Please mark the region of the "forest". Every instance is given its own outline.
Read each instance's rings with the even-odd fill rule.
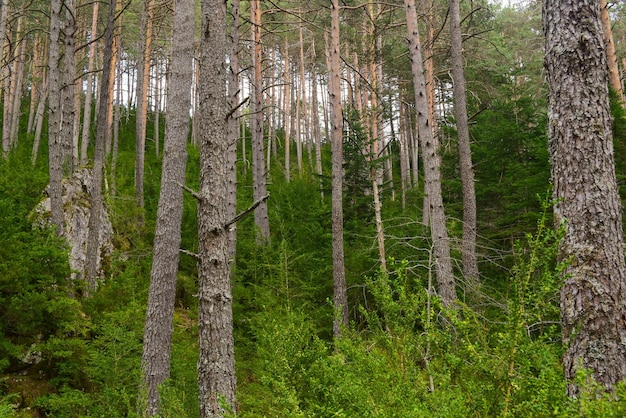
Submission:
[[[622,209],[626,201],[626,115],[622,75],[626,67],[626,4],[620,1],[491,0],[0,0],[2,154],[0,158],[0,417],[528,417],[626,417],[626,285]]]

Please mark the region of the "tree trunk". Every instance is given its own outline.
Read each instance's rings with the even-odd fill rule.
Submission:
[[[140,40],[141,52],[137,70],[136,95],[136,139],[135,176],[136,202],[139,208],[144,209],[144,172],[145,150],[148,98],[149,77],[152,36],[154,5],[154,0],[144,0],[141,16]],[[143,214],[139,220],[143,225]]]
[[[339,0],[331,0],[331,28],[329,80],[329,95],[331,107],[332,131],[332,210],[332,240],[334,293],[333,302],[335,312],[333,330],[335,338],[340,337],[343,328],[349,327],[347,288],[345,274],[343,228],[343,121],[341,99],[340,37]]]
[[[193,0],[177,0],[174,6],[170,84],[168,90],[169,110],[166,114],[166,125],[160,193],[157,214],[154,244],[154,254],[150,280],[142,359],[147,410],[149,416],[158,415],[159,399],[158,386],[169,378],[175,298],[181,236],[181,224],[183,209],[183,190],[181,186],[185,181],[187,154],[186,148],[189,131],[189,110],[191,106],[191,89],[193,68],[191,58],[194,53],[194,39],[195,25]]]
[[[436,267],[436,271],[439,295],[444,305],[450,307],[456,299],[455,282],[452,269],[449,240],[441,190],[439,146],[437,137],[432,132],[423,68],[423,64],[417,25],[417,15],[415,7],[415,0],[405,0],[409,47],[409,51],[411,59],[416,111],[419,128],[419,136],[424,166],[424,187],[428,202],[428,207],[430,214],[430,224],[434,263]]]
[[[232,19],[229,33],[230,37],[229,73],[228,75],[229,79],[228,84],[229,106],[232,110],[238,107],[240,99],[239,60],[239,33],[240,11],[240,0],[233,0],[231,4],[230,11]],[[228,120],[228,135],[227,168],[228,184],[227,219],[233,219],[236,215],[236,194],[237,172],[236,168],[237,150],[237,143],[239,135],[238,126],[239,113],[236,109],[232,116]],[[236,253],[236,225],[230,226],[229,249],[229,260],[234,260]]]
[[[552,178],[555,201],[554,212],[556,224],[564,226],[565,234],[559,249],[560,258],[568,263],[565,273],[566,280],[561,291],[561,318],[563,342],[566,348],[563,362],[565,375],[569,383],[568,394],[575,397],[579,391],[572,381],[581,367],[591,370],[595,379],[609,391],[626,376],[626,269],[624,262],[621,204],[616,181],[607,83],[608,75],[599,3],[593,0],[581,0],[574,2],[543,0],[544,31],[546,38],[545,64],[549,89],[548,129],[552,171]]]
[[[74,140],[75,104],[76,65],[75,60],[75,38],[76,26],[75,17],[76,13],[75,6],[75,0],[64,0],[65,14],[64,24],[62,26],[63,40],[64,44],[63,63],[61,98],[62,117],[61,127],[63,150],[63,160],[65,174],[69,175],[74,171],[74,167],[77,162],[74,158],[75,154]]]
[[[202,0],[203,23],[199,81],[200,105],[199,111],[200,161],[200,198],[198,210],[199,236],[199,326],[200,340],[198,370],[200,405],[200,414],[203,418],[224,417],[228,411],[236,413],[235,391],[236,385],[234,362],[234,353],[231,286],[230,281],[228,221],[227,217],[230,194],[228,190],[230,176],[226,167],[231,158],[226,154],[233,149],[228,144],[229,139],[227,115],[229,111],[224,60],[229,52],[226,36],[226,0]]]
[[[251,8],[253,47],[253,72],[254,70],[251,115],[250,124],[251,128],[252,138],[253,180],[253,197],[254,201],[258,201],[267,195],[263,137],[263,91],[262,66],[261,21],[261,5],[259,0],[251,0],[250,4]],[[263,201],[254,211],[254,216],[255,224],[258,229],[258,242],[265,243],[269,241],[270,235],[270,231],[267,202]]]
[[[14,65],[14,80],[12,106],[13,106],[12,115],[10,139],[10,142],[13,147],[17,144],[22,101],[23,96],[22,92],[23,88],[24,72],[24,60],[26,49],[26,40],[22,39],[19,43],[19,47],[16,47],[16,51]],[[22,17],[18,18],[18,27],[21,27]],[[17,30],[19,35],[21,38],[21,28]]]
[[[617,93],[619,98],[623,101],[623,94],[622,87],[617,60],[616,50],[612,32],[610,18],[607,4],[607,0],[600,0],[601,14],[601,18],[604,36],[604,41],[606,49],[609,79],[609,86]]]
[[[47,77],[48,76],[44,75],[44,81],[42,87],[41,96],[37,107],[37,111],[35,117],[35,127],[33,147],[32,154],[32,161],[33,167],[37,163],[38,151],[40,143],[42,132],[43,124],[48,92],[47,83]]]
[[[57,227],[57,233],[62,236],[64,223],[62,198],[63,154],[61,132],[61,111],[60,107],[61,87],[59,79],[60,75],[59,63],[60,57],[60,50],[61,0],[52,0],[50,14],[50,30],[48,87],[49,91],[48,96],[49,175],[50,180],[49,191],[51,206],[51,224]]]
[[[473,165],[470,144],[469,125],[467,113],[466,90],[463,64],[460,7],[459,0],[450,0],[451,59],[452,63],[453,90],[454,108],[457,132],[461,183],[462,181],[463,211],[462,259],[463,274],[467,282],[473,287],[478,283],[479,276],[476,253],[476,239],[477,235],[476,224],[476,201]]]
[[[92,21],[90,36],[89,38],[91,42],[89,48],[89,53],[87,73],[84,109],[83,128],[81,140],[80,159],[80,164],[85,165],[88,160],[88,149],[91,133],[90,131],[91,127],[92,104],[94,77],[93,73],[94,69],[96,50],[96,43],[94,40],[96,37],[98,20],[99,6],[99,2],[93,2]]]
[[[86,266],[87,294],[93,292],[97,288],[98,264],[100,245],[100,239],[99,235],[102,215],[103,199],[102,187],[104,171],[104,160],[105,156],[104,149],[107,129],[106,116],[109,100],[109,87],[111,71],[109,67],[112,63],[114,30],[116,11],[116,0],[110,0],[106,27],[104,36],[103,67],[99,92],[100,97],[99,101],[96,138],[92,175],[91,208],[88,229],[89,227],[86,255]]]
[[[285,151],[285,169],[286,181],[290,183],[291,175],[291,171],[290,156],[291,152],[290,148],[291,114],[291,93],[292,87],[291,82],[288,37],[285,38],[284,57],[285,66],[284,71],[284,87],[285,91],[284,96],[284,121],[285,144],[284,143]]]

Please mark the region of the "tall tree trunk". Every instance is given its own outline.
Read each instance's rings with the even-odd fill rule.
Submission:
[[[88,294],[96,290],[99,266],[100,240],[100,232],[103,204],[103,195],[102,188],[104,172],[105,145],[107,126],[106,120],[109,98],[109,87],[111,71],[109,67],[112,62],[114,30],[117,0],[110,0],[106,26],[104,36],[103,67],[99,92],[100,98],[99,102],[94,159],[92,172],[91,205],[90,216],[88,226],[88,235],[86,255],[86,281]]]
[[[232,0],[230,10],[232,20],[229,33],[230,35],[230,48],[229,62],[228,85],[229,105],[232,110],[238,108],[240,99],[239,60],[239,33],[240,11],[240,0]],[[228,135],[227,168],[228,184],[227,219],[233,219],[236,215],[236,194],[237,172],[236,168],[237,150],[237,143],[239,135],[238,127],[239,111],[235,110],[231,117],[228,120]],[[229,249],[229,259],[234,260],[236,252],[236,225],[230,226]]]
[[[198,370],[200,405],[200,414],[203,418],[224,417],[228,409],[236,413],[234,350],[229,255],[228,210],[230,194],[228,190],[230,176],[226,167],[231,158],[226,154],[230,151],[227,116],[228,112],[227,79],[224,60],[229,52],[226,36],[226,0],[202,0],[203,21],[200,66],[200,94],[199,123],[201,172],[198,214],[199,230],[199,328],[200,340]]]
[[[11,113],[12,117],[11,125],[10,142],[13,147],[17,144],[22,101],[23,94],[22,94],[24,74],[24,60],[26,49],[26,39],[22,39],[19,43],[19,47],[16,46],[16,51],[14,63],[14,70],[13,74],[14,78],[14,82],[12,96],[13,96],[12,103],[13,109]],[[21,27],[23,16],[18,19],[18,27]],[[18,37],[22,37],[20,28],[18,31]]]
[[[451,52],[454,108],[458,141],[460,172],[462,185],[463,205],[462,259],[463,274],[466,280],[470,285],[475,286],[479,279],[476,251],[476,200],[474,180],[474,174],[470,144],[469,125],[467,112],[466,91],[463,63],[460,9],[459,0],[450,0],[449,6],[450,10]]]
[[[75,153],[74,142],[75,102],[76,67],[75,58],[75,40],[76,26],[75,17],[76,13],[75,6],[75,0],[64,0],[65,14],[64,24],[62,26],[63,40],[64,44],[61,98],[62,118],[61,127],[63,148],[64,170],[67,175],[71,174],[77,161],[74,160]]]
[[[285,144],[284,143],[285,151],[285,169],[286,181],[290,183],[291,175],[291,166],[290,162],[291,152],[290,148],[291,142],[290,143],[291,125],[291,93],[292,87],[291,83],[290,62],[288,38],[285,38],[284,57],[284,92],[284,115],[285,124],[284,122]]]
[[[47,99],[48,92],[47,83],[47,75],[44,75],[44,82],[42,86],[41,96],[37,107],[37,111],[35,117],[35,127],[33,147],[32,154],[32,163],[34,167],[37,161],[38,153],[42,132],[45,110]]]
[[[139,208],[144,209],[144,172],[145,150],[148,98],[148,90],[150,81],[150,63],[154,7],[154,0],[146,0],[142,2],[143,6],[141,16],[140,41],[141,51],[137,71],[136,94],[136,139],[135,176],[136,202]],[[143,214],[138,221],[143,224]]]
[[[250,123],[252,136],[253,182],[253,195],[254,201],[258,201],[267,195],[266,177],[264,156],[263,131],[263,91],[262,68],[261,20],[261,5],[259,0],[251,0],[250,4],[251,8],[253,47],[253,67],[254,75],[253,79],[252,106]],[[258,241],[264,243],[268,241],[270,237],[270,231],[267,202],[263,200],[254,211],[254,216],[255,224],[258,229]]]
[[[456,299],[455,282],[452,269],[449,240],[446,223],[441,189],[440,158],[438,152],[439,145],[437,137],[432,132],[423,68],[423,64],[417,25],[417,15],[415,7],[415,0],[404,0],[405,5],[408,33],[409,51],[411,59],[416,111],[419,128],[419,136],[424,166],[424,189],[427,196],[430,215],[430,226],[434,260],[436,271],[439,295],[444,305],[450,307]]]
[[[91,29],[89,38],[90,40],[88,64],[87,72],[86,85],[84,109],[83,128],[81,140],[80,159],[80,164],[85,165],[88,160],[88,148],[90,140],[91,119],[94,77],[94,68],[96,52],[96,42],[95,42],[97,30],[99,7],[99,2],[94,2],[93,4]]]
[[[195,25],[193,0],[177,0],[174,6],[170,84],[168,90],[169,110],[166,114],[166,125],[160,193],[157,214],[152,265],[144,336],[142,364],[148,416],[155,416],[159,410],[159,398],[158,387],[169,377],[175,298],[181,236],[181,224],[183,209],[183,190],[181,186],[185,181],[187,154],[186,148],[189,131],[189,110],[191,106],[191,90],[193,67],[194,39]]]
[[[608,69],[609,83],[610,87],[617,93],[619,98],[623,101],[623,94],[621,81],[618,67],[616,50],[612,32],[611,23],[607,4],[607,0],[600,0],[601,16],[602,28],[603,26],[604,40],[606,50]]]
[[[155,80],[154,101],[155,105],[154,116],[154,129],[155,155],[157,159],[160,154],[160,117],[161,95],[161,82],[162,74],[160,70],[161,65],[158,59],[155,59]],[[176,28],[175,24],[173,27]]]
[[[48,85],[48,110],[49,176],[50,180],[49,191],[51,206],[51,222],[57,229],[58,235],[63,235],[64,220],[62,198],[63,158],[63,153],[61,133],[61,112],[60,105],[61,91],[59,62],[60,58],[61,8],[62,0],[51,0],[50,21],[50,31]]]
[[[33,55],[31,62],[31,72],[32,76],[31,93],[31,97],[29,109],[29,117],[27,125],[27,134],[33,134],[35,127],[35,121],[36,109],[38,101],[41,100],[42,93],[42,86],[44,81],[43,60],[42,46],[43,42],[41,36],[36,36],[34,40]]]
[[[334,293],[333,302],[335,312],[333,330],[336,339],[340,336],[343,328],[349,326],[347,290],[345,274],[343,227],[343,123],[341,99],[340,36],[339,0],[331,0],[331,28],[329,82],[329,95],[331,107],[332,131],[331,145],[332,149],[332,234],[333,272]]]
[[[561,291],[561,315],[562,333],[565,350],[563,362],[565,375],[569,383],[568,394],[575,397],[579,391],[572,381],[581,367],[591,370],[594,378],[608,390],[626,377],[626,273],[623,249],[622,210],[616,180],[607,82],[608,74],[599,3],[593,0],[579,0],[575,2],[543,0],[544,33],[546,37],[545,64],[549,89],[548,129],[555,203],[554,209],[555,221],[564,227],[565,233],[559,249],[560,259],[569,261],[564,272],[566,279]]]

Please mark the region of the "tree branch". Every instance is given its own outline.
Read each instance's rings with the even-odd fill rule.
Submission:
[[[248,208],[236,216],[230,221],[225,224],[224,225],[224,229],[226,229],[241,219],[249,213],[256,209],[258,206],[269,198],[269,194],[263,197],[262,197],[256,201]]]
[[[192,189],[185,185],[178,182],[176,183],[186,191],[190,193],[196,200],[200,201],[204,200],[202,196],[198,193]]]

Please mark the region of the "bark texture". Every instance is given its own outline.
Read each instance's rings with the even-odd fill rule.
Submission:
[[[348,310],[347,289],[345,275],[343,226],[343,121],[341,101],[341,86],[340,49],[339,4],[338,0],[332,0],[331,9],[331,34],[329,80],[329,94],[331,107],[332,135],[331,139],[332,157],[332,237],[333,271],[334,294],[333,298],[335,314],[333,330],[335,337],[340,337],[343,327],[347,327],[349,323],[348,318]]]
[[[619,98],[623,101],[623,94],[617,59],[616,49],[613,37],[607,2],[606,0],[600,0],[601,13],[601,17],[604,34],[604,40],[606,48],[608,70],[609,72],[609,86],[617,93]]]
[[[91,191],[92,201],[91,212],[88,225],[89,231],[86,258],[86,268],[87,294],[96,289],[97,281],[99,241],[98,234],[102,220],[102,213],[103,197],[102,186],[104,171],[104,144],[107,130],[106,115],[109,99],[110,72],[108,67],[111,63],[113,51],[113,35],[115,19],[116,0],[110,0],[106,27],[104,37],[103,62],[104,66],[101,78],[101,82],[96,139],[92,177],[92,186]]]
[[[460,6],[460,0],[450,0],[451,61],[452,65],[454,111],[456,123],[458,143],[460,172],[462,185],[463,209],[462,256],[463,275],[470,286],[475,285],[478,280],[478,269],[476,253],[476,239],[477,235],[476,224],[476,201],[473,165],[470,144],[469,126],[467,112],[466,87],[463,63]]]
[[[173,20],[172,53],[169,75],[170,79],[168,91],[169,110],[166,115],[166,127],[160,192],[157,215],[154,245],[154,254],[151,273],[144,338],[142,364],[144,376],[144,390],[147,397],[147,414],[152,417],[158,413],[159,405],[158,386],[169,377],[176,287],[181,237],[181,223],[183,211],[183,190],[181,186],[185,181],[187,153],[186,149],[189,130],[189,110],[191,106],[192,60],[194,53],[194,0],[176,0]]]
[[[49,173],[50,181],[49,194],[51,201],[51,223],[57,227],[58,235],[63,235],[62,179],[63,175],[63,151],[61,133],[61,115],[60,102],[61,92],[59,63],[60,59],[60,50],[61,0],[53,0],[50,4],[50,25],[48,85],[49,89],[48,98],[48,117]],[[9,149],[7,144],[5,154]]]
[[[230,177],[227,168],[229,160],[228,152],[233,150],[228,143],[227,115],[229,111],[226,83],[227,79],[225,58],[229,53],[226,35],[226,0],[202,0],[203,25],[202,30],[199,83],[199,108],[198,112],[201,172],[200,187],[200,198],[198,210],[199,258],[199,348],[198,375],[201,417],[224,417],[228,411],[236,412],[235,396],[236,380],[235,376],[232,307],[229,256],[229,234],[226,227],[229,201],[232,195],[228,191]]]
[[[622,215],[615,174],[607,80],[607,66],[599,2],[592,0],[572,0],[568,1],[544,0],[544,32],[546,36],[546,50],[545,63],[549,88],[549,145],[551,157],[554,195],[558,202],[554,207],[555,221],[565,227],[565,235],[560,248],[560,257],[571,262],[566,270],[567,278],[561,290],[562,335],[566,350],[563,360],[565,376],[571,382],[581,366],[591,370],[595,379],[609,390],[626,376],[626,285],[623,249]],[[570,383],[568,394],[574,397],[580,389]]]
[[[261,22],[261,5],[259,0],[252,0],[250,3],[253,27],[252,28],[253,52],[253,58],[252,62],[254,71],[252,101],[250,123],[252,138],[253,180],[253,198],[255,202],[267,195],[265,162],[264,158],[263,127],[263,90],[262,67]],[[261,243],[268,242],[270,235],[270,230],[267,201],[263,201],[254,211],[254,216],[255,224],[258,229],[258,241]]]
[[[419,35],[417,27],[417,15],[415,7],[415,0],[404,0],[407,22],[409,49],[412,65],[412,71],[419,138],[424,166],[424,187],[428,205],[432,244],[439,295],[444,305],[449,306],[456,300],[455,282],[452,269],[449,239],[447,229],[441,189],[440,159],[438,138],[432,132],[425,82]]]

